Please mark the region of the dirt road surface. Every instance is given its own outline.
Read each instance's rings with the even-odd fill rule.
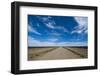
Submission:
[[[29,48],[28,53],[28,60],[50,60],[63,59],[74,59],[87,58],[87,49],[83,48],[69,48],[60,47],[56,48],[34,48],[36,49],[32,48]]]

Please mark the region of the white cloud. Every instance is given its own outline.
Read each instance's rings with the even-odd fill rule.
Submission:
[[[46,31],[48,30],[44,31],[48,33],[46,34],[51,37],[52,35],[54,39],[54,37],[58,37],[63,34],[61,34],[61,33],[55,30]]]
[[[55,46],[87,46],[87,42],[61,42],[57,43],[52,41],[46,41],[42,42],[33,38],[30,36],[28,36],[28,46],[33,47],[42,47]],[[55,38],[55,40],[56,40],[56,39]]]
[[[54,23],[50,22],[44,24],[49,28],[50,28],[54,29],[55,27],[54,28]]]
[[[80,26],[87,26],[88,25],[88,21],[87,17],[74,17],[74,18],[79,25]]]
[[[53,32],[51,33],[50,34],[50,35],[55,36],[60,36],[62,34],[57,32]]]
[[[61,30],[65,32],[68,32],[68,30],[62,26],[57,26],[54,20],[53,21],[51,16],[46,16],[48,17],[38,17],[39,19],[43,21],[43,22],[48,28],[53,29],[57,29]],[[56,25],[56,26],[55,27],[55,25]]]
[[[63,30],[61,31],[68,32],[68,31],[65,27],[61,26],[57,26],[56,29]]]
[[[48,17],[43,17],[43,19],[42,17],[43,21],[47,21],[48,19]]]
[[[49,19],[53,18],[49,16],[47,17],[42,17],[43,21],[49,21]]]
[[[38,16],[36,17],[46,25],[44,26],[48,26],[47,27],[52,29],[56,28],[54,27],[55,23],[55,21],[51,19],[53,18],[49,16],[45,17],[42,17]]]
[[[38,35],[41,35],[41,33],[37,32],[34,28],[29,25],[28,26],[28,31],[31,32],[32,32]]]
[[[34,46],[32,47],[37,46],[51,46],[56,44],[56,43],[48,41],[41,42],[41,41],[35,39],[30,36],[28,36],[28,46],[32,46],[30,47]]]
[[[58,40],[57,38],[52,38],[48,39],[48,41],[54,42]]]
[[[84,32],[84,33],[88,33],[84,31],[87,31],[88,29],[88,18],[86,17],[74,17],[74,18],[78,24],[79,25],[74,28],[76,30],[74,30],[70,33],[79,33],[80,34]]]
[[[35,45],[33,44],[38,45],[39,42],[41,42],[35,39],[30,36],[28,36],[28,46],[33,46]]]
[[[71,32],[72,34],[75,33],[81,34],[83,31],[83,30],[76,29]]]

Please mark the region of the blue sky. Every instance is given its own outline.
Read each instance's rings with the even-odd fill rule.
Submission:
[[[88,19],[87,17],[71,16],[53,16],[37,15],[28,15],[28,45],[29,47],[44,46],[87,46],[88,38]]]

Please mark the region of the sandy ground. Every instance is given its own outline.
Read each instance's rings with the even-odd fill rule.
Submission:
[[[88,54],[87,49],[88,48],[68,48],[62,47],[59,47],[55,48],[27,48],[29,49],[28,52],[28,60],[49,60],[62,59],[76,59],[83,58],[87,58],[87,52]]]

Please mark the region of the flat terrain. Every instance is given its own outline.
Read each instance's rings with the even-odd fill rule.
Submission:
[[[74,59],[87,58],[88,56],[87,57],[88,54],[87,47],[40,47],[38,48],[28,48],[28,59],[29,61],[34,60],[49,60],[64,59]]]

